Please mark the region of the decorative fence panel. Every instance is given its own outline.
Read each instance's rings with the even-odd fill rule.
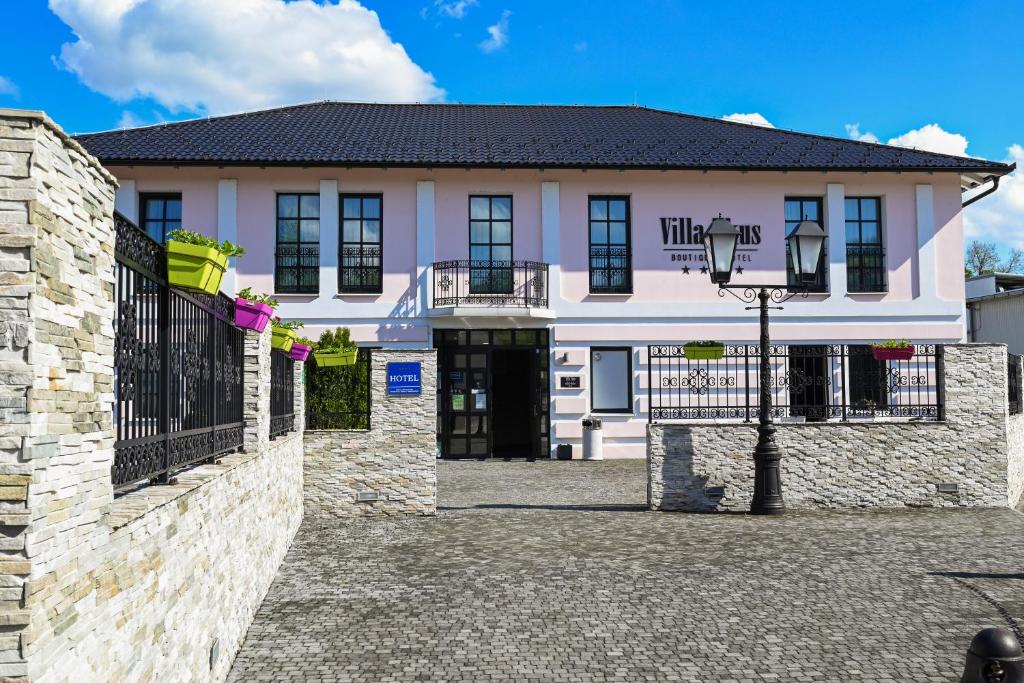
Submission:
[[[874,358],[869,346],[830,344],[770,345],[772,412],[774,417],[811,421],[844,420],[878,417],[925,419],[942,419],[942,346],[918,345],[914,357],[908,361],[879,361]],[[726,346],[723,358],[715,360],[686,359],[683,345],[650,345],[648,349],[648,377],[649,421],[702,420],[754,420],[758,417],[760,347],[756,345]]]
[[[455,260],[438,262],[433,265],[433,306],[471,306],[475,305],[533,307],[548,307],[548,264],[530,261]]]
[[[1008,390],[1009,412],[1011,415],[1022,414],[1022,380],[1021,370],[1022,356],[1013,354],[1009,354],[1008,363]]]
[[[171,472],[243,446],[243,331],[233,325],[233,301],[227,297],[187,293],[167,286],[165,248],[121,215],[115,213],[116,257],[115,379],[114,383],[116,440],[112,478],[115,489],[151,480],[166,481]]]
[[[294,388],[293,375],[295,362],[287,354],[276,350],[271,353],[271,373],[270,438],[272,439],[294,430],[295,426],[294,405]]]
[[[313,363],[307,364],[305,393],[306,409],[306,428],[312,430],[370,430],[371,394],[371,359],[372,349],[360,347],[355,365],[347,366],[322,367]]]

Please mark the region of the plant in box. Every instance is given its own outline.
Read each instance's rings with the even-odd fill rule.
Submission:
[[[724,354],[724,344],[714,341],[693,341],[684,345],[684,354],[687,359],[696,360],[717,360],[722,358]]]
[[[358,353],[358,348],[350,338],[350,331],[346,328],[339,328],[334,331],[326,331],[321,335],[320,339],[314,346],[313,354],[318,366],[325,367],[355,365]]]
[[[289,353],[290,358],[297,361],[305,362],[312,349],[314,342],[307,338],[303,337],[299,337],[293,344]]]
[[[280,350],[286,353],[290,352],[297,338],[297,330],[305,325],[300,321],[283,321],[278,317],[274,316],[272,326],[272,348]]]
[[[166,250],[168,281],[171,286],[214,295],[218,293],[223,275],[227,267],[228,257],[244,255],[245,249],[228,241],[218,243],[214,238],[189,230],[177,229],[169,232]]]
[[[247,287],[238,293],[235,302],[235,309],[234,316],[236,325],[241,328],[262,332],[273,314],[273,310],[279,303],[267,294],[253,293],[251,288]]]
[[[905,339],[898,340],[894,339],[890,339],[883,342],[872,344],[872,354],[876,360],[883,361],[908,361],[912,359],[916,350],[915,346]]]

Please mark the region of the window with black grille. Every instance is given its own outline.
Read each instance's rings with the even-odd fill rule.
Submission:
[[[785,199],[785,234],[787,235],[803,221],[808,220],[813,221],[824,227],[822,197],[793,197]],[[828,266],[827,249],[827,240],[824,240],[815,278],[812,283],[807,283],[808,290],[812,292],[828,292],[827,270]],[[799,282],[794,271],[789,242],[786,241],[787,285],[796,286],[806,283]]]
[[[589,271],[590,293],[628,294],[632,292],[631,241],[629,198],[612,196],[590,196],[589,201]]]
[[[348,194],[341,197],[341,231],[339,269],[339,293],[380,293],[382,289],[382,194]]]
[[[865,293],[886,292],[886,278],[885,255],[882,236],[881,200],[877,197],[846,197],[845,204],[847,267],[848,291]]]
[[[320,194],[279,193],[277,197],[276,220],[275,291],[279,293],[319,293]]]

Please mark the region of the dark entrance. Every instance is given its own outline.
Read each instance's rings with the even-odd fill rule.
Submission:
[[[434,340],[439,356],[438,436],[442,457],[450,458],[525,457],[547,457],[549,448],[548,330],[436,330]]]

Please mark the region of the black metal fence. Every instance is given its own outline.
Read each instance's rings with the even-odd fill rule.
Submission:
[[[1009,412],[1011,415],[1022,414],[1022,383],[1021,368],[1022,356],[1013,354],[1009,354],[1008,365],[1008,390]]]
[[[323,367],[311,362],[306,365],[305,409],[306,415],[306,428],[312,430],[338,429],[343,430],[370,430],[371,398],[371,367],[372,349],[360,347],[355,365],[346,366]]]
[[[769,347],[773,417],[811,421],[844,420],[871,417],[887,417],[937,420],[943,418],[943,350],[941,346],[919,344],[913,358],[908,361],[880,361],[875,359],[869,346],[830,344],[774,345]],[[702,420],[754,420],[758,417],[760,347],[756,345],[726,346],[723,358],[715,360],[686,359],[683,345],[650,345],[648,349],[648,377],[649,421]]]
[[[273,439],[294,430],[295,426],[294,405],[294,384],[293,377],[295,361],[290,358],[286,353],[274,350],[271,354],[271,373],[270,438]]]
[[[173,471],[239,448],[243,442],[243,331],[233,325],[233,300],[223,295],[214,296],[186,293],[167,286],[165,248],[120,214],[115,214],[116,241],[114,422],[116,431],[115,454],[112,476],[115,489],[152,480],[165,481]]]
[[[491,305],[498,306],[548,307],[548,264],[529,261],[457,260],[438,262],[433,265],[433,306]]]

